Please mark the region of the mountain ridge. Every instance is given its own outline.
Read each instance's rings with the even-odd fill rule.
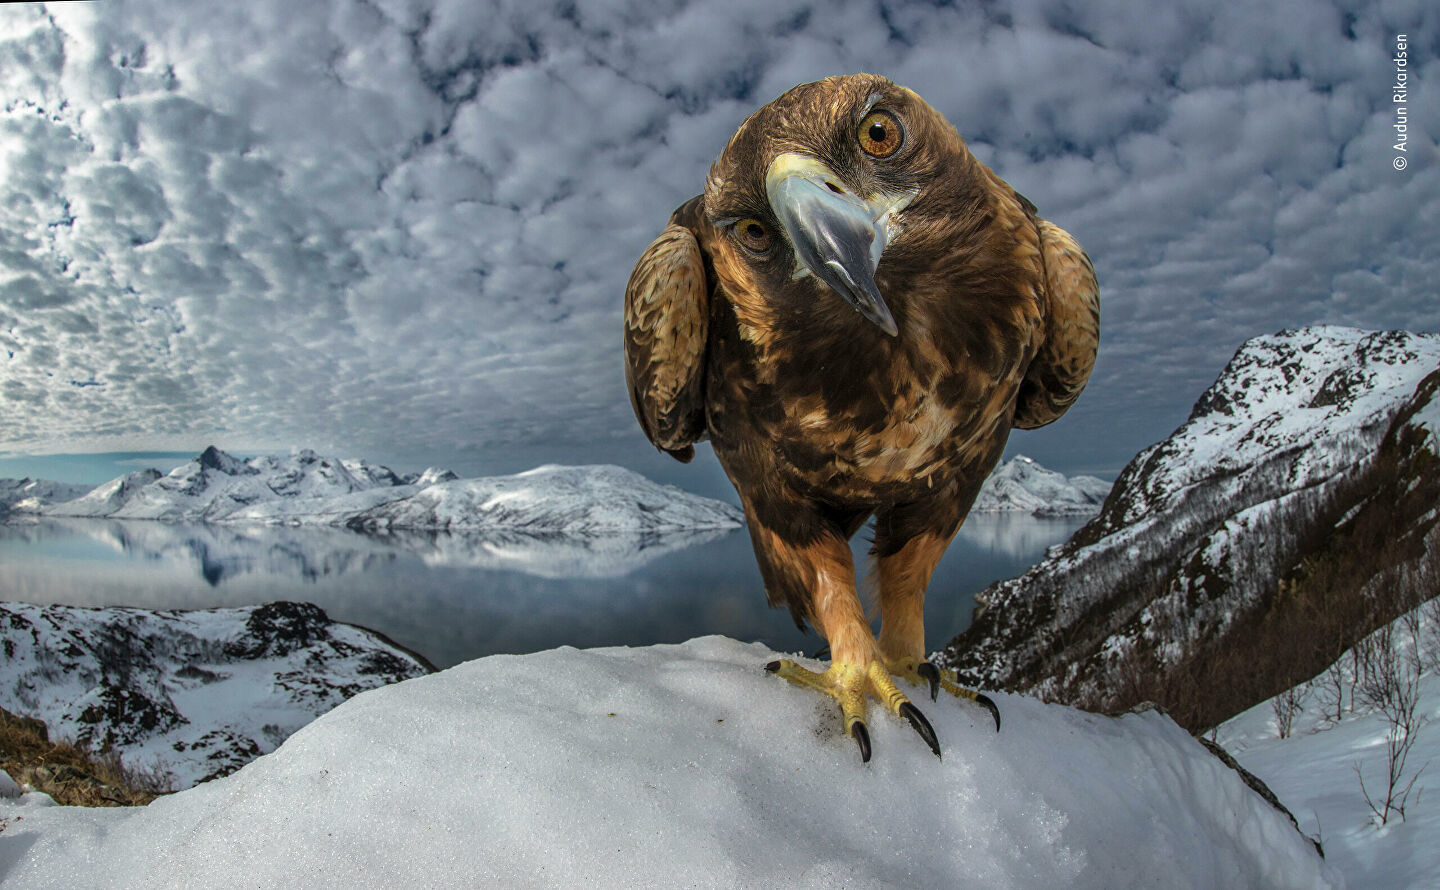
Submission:
[[[1019,689],[1097,709],[1123,708],[1147,697],[1159,701],[1195,732],[1278,690],[1260,664],[1288,673],[1328,658],[1401,607],[1401,603],[1380,603],[1361,572],[1345,582],[1354,595],[1323,592],[1306,578],[1380,547],[1401,564],[1433,560],[1440,544],[1433,504],[1440,499],[1440,475],[1434,471],[1435,389],[1440,383],[1440,336],[1397,331],[1375,332],[1321,325],[1247,340],[1173,435],[1138,454],[1122,472],[1100,514],[1023,576],[990,586],[979,595],[974,624],[935,656],[973,683],[990,688]],[[1201,700],[1185,687],[1216,688],[1247,672],[1255,689]],[[1301,619],[1298,605],[1324,599],[1334,618],[1322,629]],[[1336,541],[1361,537],[1370,544],[1342,548]],[[1401,533],[1384,542],[1384,520]],[[1282,589],[1306,594],[1276,599]]]
[[[653,482],[633,471],[609,465],[566,467],[549,465],[514,475],[461,479],[449,470],[432,467],[419,474],[401,476],[385,466],[321,456],[306,448],[287,456],[263,456],[240,460],[211,445],[194,459],[164,475],[155,470],[137,470],[62,502],[31,505],[27,512],[57,517],[333,526],[367,530],[507,529],[552,534],[640,533],[740,527],[744,519],[734,506]]]
[[[14,503],[14,512],[58,517],[347,526],[367,530],[465,530],[481,528],[516,530],[538,527],[543,531],[648,531],[672,525],[678,528],[734,528],[742,516],[729,505],[654,483],[634,472],[610,465],[570,466],[546,465],[512,475],[462,479],[449,470],[434,467],[407,475],[359,460],[327,458],[305,449],[286,457],[266,456],[240,460],[211,445],[195,458],[166,475],[155,469],[136,470],[94,488],[43,480],[0,480],[0,512]],[[1066,477],[1021,454],[997,466],[977,496],[972,513],[1013,512],[1045,518],[1089,515],[1099,511],[1111,484],[1092,476]],[[586,519],[573,502],[563,508],[567,521],[543,521],[537,516],[521,517],[495,499],[506,491],[543,480],[571,497],[600,494],[614,499],[628,489],[640,513],[668,514],[668,521],[601,516],[596,509]],[[694,515],[687,517],[668,502],[688,506]]]

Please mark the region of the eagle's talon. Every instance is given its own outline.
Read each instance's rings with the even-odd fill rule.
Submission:
[[[919,664],[916,669],[916,673],[923,679],[928,681],[932,702],[937,701],[940,687],[940,673],[938,668],[928,661],[924,661]]]
[[[768,672],[775,673],[780,671],[782,667],[782,661],[776,660],[766,664],[764,669]]]
[[[938,698],[938,691],[943,688],[947,692],[957,697],[969,700],[987,709],[995,721],[996,731],[1000,730],[1001,720],[998,708],[993,700],[982,693],[960,686],[958,674],[951,670],[941,670],[928,661],[914,661],[913,659],[897,658],[886,662],[891,673],[915,685],[928,682],[931,692],[932,702]]]
[[[900,705],[898,711],[899,715],[907,719],[910,724],[930,748],[937,758],[941,758],[941,750],[937,738],[931,725],[921,711],[908,701]]]
[[[997,733],[1000,731],[1001,719],[998,708],[992,699],[982,693],[976,692],[974,701],[989,710],[994,719]]]
[[[856,720],[851,723],[850,734],[858,745],[863,763],[868,763],[871,758],[871,744],[867,726],[863,720]]]

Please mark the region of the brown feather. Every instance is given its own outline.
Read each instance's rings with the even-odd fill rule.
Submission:
[[[688,229],[672,223],[650,244],[634,268],[625,294],[626,376],[633,409],[651,443],[685,462],[693,458],[693,444],[705,436],[703,371],[708,329],[708,291],[703,259],[696,238]]]
[[[1059,418],[1079,396],[1089,379],[1096,360],[1099,337],[1099,296],[1098,285],[1090,259],[1071,235],[1049,221],[1037,219],[1046,273],[1047,312],[1044,343],[1027,373],[1017,405],[1014,426],[1025,430],[1043,426]]]

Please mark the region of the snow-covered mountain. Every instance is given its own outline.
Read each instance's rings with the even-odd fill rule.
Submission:
[[[179,612],[120,608],[96,609],[0,602],[0,708],[45,720],[52,734],[100,750],[111,747],[123,752],[125,764],[168,776],[181,789],[213,776],[227,774],[279,745],[292,733],[356,693],[427,673],[428,666],[371,631],[333,622],[316,605],[282,602],[253,607]]]
[[[193,460],[162,476],[148,476],[156,471],[137,472],[111,482],[70,503],[54,505],[43,511],[46,515],[221,522],[299,523],[326,524],[343,520],[347,514],[395,496],[396,490],[411,491],[393,471],[358,461],[344,461],[303,450],[287,456],[261,456],[242,461],[212,446]]]
[[[1105,708],[1168,695],[1179,687],[1219,689],[1211,678],[1221,657],[1241,659],[1253,676],[1264,676],[1266,661],[1283,655],[1262,641],[1280,639],[1305,608],[1348,580],[1321,574],[1370,560],[1353,573],[1357,586],[1380,574],[1435,557],[1440,483],[1435,461],[1436,392],[1440,387],[1440,335],[1369,331],[1327,326],[1285,332],[1248,341],[1196,404],[1189,419],[1168,439],[1141,452],[1122,472],[1101,513],[1026,575],[983,590],[973,624],[937,656],[986,688],[1029,689],[1064,701]],[[1230,716],[1200,707],[1182,717],[1178,703],[1164,702],[1193,730]],[[1375,612],[1329,630],[1355,638],[1385,616]],[[1349,642],[1324,638],[1331,657]],[[1237,709],[1279,690],[1276,686],[1248,701],[1229,701]],[[1328,656],[1318,648],[1298,661],[1308,663]],[[1335,609],[1368,596],[1358,588]],[[1251,648],[1242,656],[1233,641],[1243,638]],[[1295,623],[1299,637],[1316,628]],[[1289,594],[1275,605],[1282,584]]]
[[[0,478],[0,517],[12,512],[21,513],[36,513],[49,505],[70,500],[83,494],[90,490],[90,486],[29,478],[22,479]]]
[[[345,524],[352,528],[370,530],[394,528],[459,530],[500,529],[532,533],[571,535],[623,532],[653,532],[671,528],[706,529],[735,528],[744,522],[739,510],[724,503],[691,495],[671,486],[661,486],[632,471],[614,466],[546,466],[515,475],[450,481],[430,485],[404,497],[392,499],[349,516]]]
[[[36,792],[0,801],[0,869],[8,888],[139,887],[594,887],[855,887],[1276,888],[1338,888],[1344,881],[1292,824],[1234,772],[1158,711],[1108,718],[1017,696],[996,696],[1007,725],[998,735],[985,712],[948,697],[925,708],[946,752],[937,760],[905,723],[880,710],[871,720],[874,760],[863,765],[827,702],[760,669],[774,655],[758,645],[709,636],[677,646],[583,650],[564,648],[523,656],[494,656],[355,697],[239,772],[137,809],[56,807]]]
[[[1091,515],[1099,512],[1112,485],[1093,476],[1082,475],[1070,477],[1044,467],[1030,458],[1018,455],[996,468],[982,486],[971,512],[989,513],[998,512],[1016,512],[1042,517]]]
[[[162,474],[157,469],[145,469],[129,473],[88,491],[77,497],[54,503],[42,512],[48,515],[101,517],[112,515],[123,508],[143,489],[162,478]]]
[[[308,449],[283,457],[265,456],[241,460],[211,446],[195,459],[164,476],[153,470],[131,473],[65,503],[53,504],[39,511],[50,516],[230,523],[349,526],[356,529],[507,530],[539,534],[656,533],[678,530],[734,528],[744,523],[738,510],[726,504],[655,483],[634,472],[613,466],[543,467],[517,475],[461,480],[449,471],[433,467],[415,476],[402,477],[385,467],[321,456]]]

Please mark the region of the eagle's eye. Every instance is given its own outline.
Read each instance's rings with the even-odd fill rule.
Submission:
[[[753,252],[762,254],[768,252],[772,242],[770,230],[759,220],[752,218],[745,218],[734,224],[734,233],[742,245]]]
[[[862,149],[868,154],[877,158],[885,158],[894,154],[903,144],[903,132],[896,118],[888,112],[876,110],[866,116],[858,130],[858,140]]]

